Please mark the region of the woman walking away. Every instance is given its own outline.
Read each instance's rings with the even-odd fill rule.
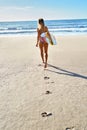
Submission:
[[[42,18],[38,20],[38,24],[37,33],[37,42],[36,47],[38,47],[38,45],[39,45],[41,57],[42,59],[43,64],[44,62],[44,68],[47,68],[48,54],[48,43],[46,41],[46,33],[50,38],[51,39],[50,33],[49,32],[47,26],[45,26],[44,20]]]

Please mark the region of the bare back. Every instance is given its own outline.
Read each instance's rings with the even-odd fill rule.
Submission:
[[[39,29],[38,27],[37,30],[40,36],[42,33],[48,32],[48,30],[47,26],[45,26]]]

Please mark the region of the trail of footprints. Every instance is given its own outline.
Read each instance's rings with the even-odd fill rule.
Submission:
[[[52,115],[52,113],[42,112],[41,115],[43,117],[53,116]],[[64,130],[77,130],[73,127],[68,127]],[[44,93],[47,94],[52,94],[52,92],[48,90]],[[44,80],[46,80],[50,79],[50,77],[44,76]],[[51,82],[46,82],[47,84],[54,83],[53,81]]]
[[[43,117],[53,116],[52,115],[52,113],[42,112],[41,115]],[[48,90],[44,93],[47,94],[52,94],[52,92]],[[44,76],[44,80],[46,80],[50,79],[50,77]],[[51,83],[49,82],[47,82],[47,84]],[[55,82],[50,82],[52,83],[53,83]]]
[[[46,112],[42,112],[41,115],[43,117],[48,117],[54,115],[50,112],[51,113]],[[75,127],[68,127],[64,130],[76,130]],[[49,90],[46,90],[45,94],[48,95],[53,93]],[[44,80],[46,80],[46,81],[50,79],[50,77],[46,76],[44,76]],[[54,81],[48,82],[50,81],[44,83],[46,84],[50,84],[51,82],[51,84],[56,83]],[[39,66],[41,66],[40,64]]]

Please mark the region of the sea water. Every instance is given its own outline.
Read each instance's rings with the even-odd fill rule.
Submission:
[[[48,27],[49,31],[55,35],[70,35],[87,34],[87,19],[68,19],[66,20],[45,20],[45,25]],[[5,35],[3,36],[8,35],[23,35],[36,36],[37,32],[37,21],[14,21],[10,22],[0,22],[0,36]]]

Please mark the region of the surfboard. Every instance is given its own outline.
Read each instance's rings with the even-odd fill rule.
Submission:
[[[51,39],[50,38],[46,33],[46,41],[47,43],[52,45],[56,45],[57,43],[56,39],[54,35],[50,33]],[[51,40],[52,38],[52,42]]]
[[[51,39],[50,38],[48,34],[46,33],[42,33],[41,36],[43,39],[45,41],[49,44],[54,45],[58,44],[57,43],[56,39],[54,35],[50,33]]]

